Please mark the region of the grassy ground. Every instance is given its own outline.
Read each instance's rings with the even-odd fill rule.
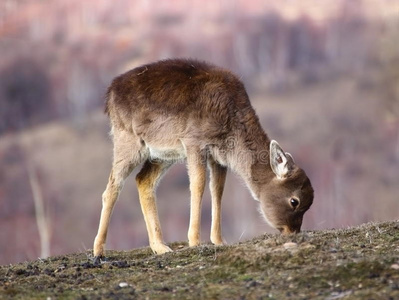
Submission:
[[[159,256],[153,255],[148,247],[125,252],[107,251],[107,261],[100,264],[93,264],[90,252],[56,257],[0,267],[0,299],[103,299],[107,298],[118,299],[163,299],[167,298],[190,299],[370,299],[399,299],[399,221],[383,223],[371,223],[343,230],[311,231],[288,237],[277,235],[265,235],[246,242],[228,246],[216,247],[211,244],[189,249],[185,243],[170,244],[174,252]]]

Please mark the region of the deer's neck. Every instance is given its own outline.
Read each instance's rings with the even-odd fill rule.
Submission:
[[[235,132],[233,140],[236,144],[230,150],[227,156],[227,163],[232,170],[243,178],[250,190],[253,196],[259,200],[260,188],[261,185],[271,180],[272,176],[272,171],[269,164],[269,149],[270,141],[262,128],[256,115],[253,110],[242,117],[240,123]]]

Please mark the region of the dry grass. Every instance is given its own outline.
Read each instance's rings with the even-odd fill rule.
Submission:
[[[48,297],[60,299],[101,299],[105,298],[126,299],[136,298],[167,299],[171,298],[186,299],[363,299],[396,299],[399,295],[399,221],[383,223],[370,223],[357,227],[337,230],[311,231],[288,237],[277,235],[264,235],[249,241],[229,246],[216,247],[211,245],[190,248],[184,243],[175,243],[170,245],[176,252],[159,256],[153,255],[148,247],[125,252],[109,251],[107,261],[97,265],[93,264],[89,252],[68,255],[14,265],[0,267],[0,298],[5,299],[42,299]]]

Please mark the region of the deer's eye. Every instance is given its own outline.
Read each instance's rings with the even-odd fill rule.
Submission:
[[[290,204],[293,209],[295,209],[299,204],[299,200],[295,198],[291,198],[290,200]]]

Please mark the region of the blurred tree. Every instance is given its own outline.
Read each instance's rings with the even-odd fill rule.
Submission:
[[[32,195],[34,202],[36,220],[40,241],[40,258],[47,258],[50,254],[50,244],[51,234],[50,219],[49,215],[48,210],[46,212],[45,203],[43,197],[43,193],[35,168],[33,164],[29,159],[27,154],[26,154],[28,177],[29,175],[29,180],[32,191]]]
[[[397,164],[399,161],[399,49],[397,45],[399,33],[399,17],[396,18],[386,19],[382,27],[382,29],[385,34],[381,35],[380,46],[381,76],[381,86],[384,87],[384,93],[382,96],[385,106],[385,116],[386,138],[393,146],[393,150],[389,157],[391,157],[390,162],[391,167],[393,162]]]
[[[51,117],[50,90],[49,81],[45,71],[37,64],[33,61],[29,60],[19,60],[12,63],[6,68],[0,72],[0,133],[10,130],[18,130],[38,123],[47,120]]]
[[[386,93],[385,97],[387,105],[389,117],[397,119],[399,118],[399,50],[397,44],[397,39],[399,32],[399,19],[394,20],[390,20],[386,22],[385,27],[386,34],[382,36],[380,51],[380,59],[382,63],[382,83],[385,87]]]

